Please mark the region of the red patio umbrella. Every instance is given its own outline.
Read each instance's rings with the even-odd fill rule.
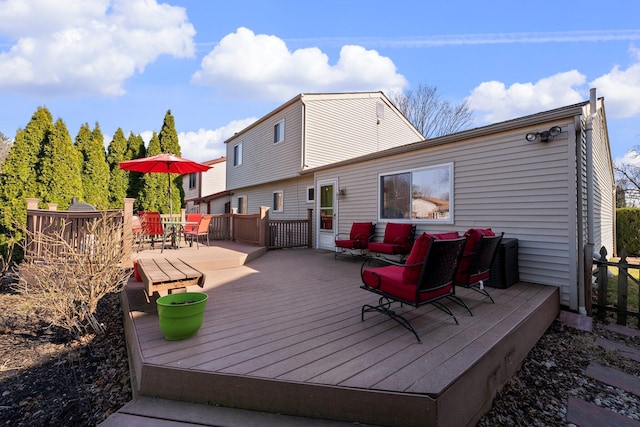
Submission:
[[[171,174],[186,174],[206,171],[212,167],[187,159],[182,158],[171,154],[160,154],[155,156],[136,159],[128,161],[119,162],[119,169],[144,173],[167,173],[168,178],[170,202],[170,215],[172,215],[172,205]]]

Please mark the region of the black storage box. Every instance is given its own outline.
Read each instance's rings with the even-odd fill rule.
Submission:
[[[497,288],[508,288],[519,281],[518,258],[518,239],[512,238],[503,238],[492,267],[491,272],[490,279],[485,282],[486,286]]]

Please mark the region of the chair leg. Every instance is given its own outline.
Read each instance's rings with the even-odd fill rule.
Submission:
[[[364,313],[367,312],[376,311],[380,313],[385,314],[405,328],[413,333],[419,343],[422,343],[417,333],[413,327],[410,322],[401,315],[397,314],[395,311],[390,309],[391,302],[382,297],[379,301],[379,304],[376,306],[366,304],[362,306],[361,315],[361,321],[364,321]]]
[[[485,282],[481,281],[479,283],[472,286],[470,288],[475,291],[487,297],[491,300],[491,302],[495,304],[495,302],[491,296],[488,292],[484,287],[484,283]]]
[[[473,316],[473,314],[471,310],[468,306],[462,299],[455,295],[451,295],[447,297],[447,298],[453,302],[463,307],[468,311],[471,316]]]

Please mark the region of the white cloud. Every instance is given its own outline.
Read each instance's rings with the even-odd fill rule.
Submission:
[[[573,70],[542,79],[535,83],[515,83],[508,87],[504,83],[496,81],[484,82],[474,89],[468,99],[469,107],[481,116],[482,122],[493,123],[568,105],[580,102],[584,99],[578,88],[585,83],[586,77],[577,71]]]
[[[591,86],[597,88],[599,94],[605,96],[607,115],[611,117],[620,118],[625,118],[640,114],[640,80],[640,61],[630,66],[625,70],[621,70],[618,66],[614,66],[612,70],[607,74],[597,78],[591,82]],[[630,53],[637,62],[640,58],[640,50],[632,47]]]
[[[504,83],[497,81],[484,82],[473,89],[471,95],[467,98],[470,108],[475,111],[482,122],[492,123],[589,100],[589,88],[596,88],[598,96],[605,97],[605,106],[608,118],[626,118],[640,114],[640,49],[631,46],[630,53],[633,62],[626,70],[615,65],[610,72],[594,79],[587,85],[586,76],[574,70],[544,78],[535,83],[515,83],[508,87]]]
[[[237,31],[226,36],[203,58],[200,69],[192,76],[192,83],[213,87],[225,94],[279,101],[284,101],[302,92],[383,91],[388,94],[398,92],[408,85],[406,79],[398,73],[394,64],[389,58],[382,56],[375,50],[367,50],[359,46],[348,45],[342,47],[338,61],[335,65],[330,65],[328,56],[319,49],[314,47],[299,49],[291,52],[281,38],[262,34],[256,35],[251,30],[241,27]]]
[[[51,93],[80,94],[123,95],[123,82],[164,54],[179,57],[192,57],[195,51],[193,40],[195,29],[188,21],[185,9],[164,4],[159,4],[154,0],[96,0],[88,1],[62,0],[54,2],[46,0],[5,0],[0,9],[0,20],[3,24],[0,31],[16,40],[15,44],[7,51],[0,52],[0,90],[25,91],[44,89]]]
[[[182,157],[201,162],[216,159],[226,155],[226,148],[224,141],[253,123],[258,119],[256,118],[247,118],[242,120],[236,120],[231,122],[226,125],[214,130],[200,129],[198,131],[178,132],[178,138],[181,150]],[[144,141],[147,147],[154,131],[144,131],[139,134]]]

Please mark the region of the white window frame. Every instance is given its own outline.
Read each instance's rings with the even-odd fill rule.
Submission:
[[[243,162],[243,154],[242,143],[239,143],[233,147],[233,166],[241,166]]]
[[[284,208],[284,194],[283,190],[277,190],[273,192],[272,202],[273,204],[273,212],[283,212]]]
[[[198,183],[197,177],[197,173],[190,173],[188,177],[188,183],[189,189],[192,189],[197,187],[197,181]]]
[[[282,119],[274,125],[274,144],[277,143],[284,141],[285,137],[285,121],[286,120]]]
[[[306,189],[306,203],[313,203],[315,200],[315,187],[313,186],[307,186]]]
[[[429,223],[454,224],[454,170],[453,163],[440,164],[406,170],[385,172],[378,175],[378,221],[383,222],[391,221],[396,222]],[[427,173],[436,172],[440,169],[448,174],[448,185],[444,185],[439,188],[439,191],[448,193],[448,209],[446,217],[440,216],[433,218],[414,218],[415,212],[413,212],[413,196],[416,189],[413,181],[415,176],[423,172]],[[402,217],[383,216],[384,206],[384,199],[386,191],[383,188],[383,178],[394,175],[404,175],[409,174],[411,193],[409,197],[411,205],[410,212]]]

